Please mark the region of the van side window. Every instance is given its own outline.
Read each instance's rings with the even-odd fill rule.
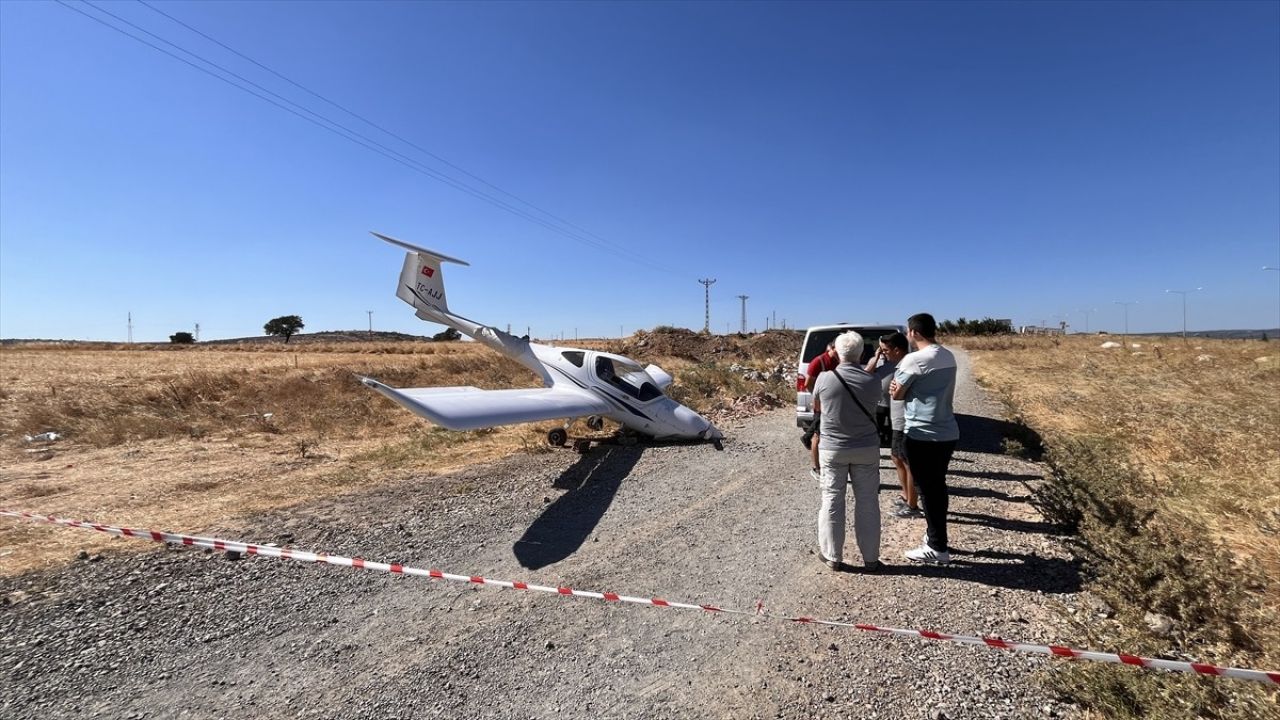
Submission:
[[[584,352],[580,351],[565,351],[561,354],[564,358],[577,367],[583,367],[584,361]]]

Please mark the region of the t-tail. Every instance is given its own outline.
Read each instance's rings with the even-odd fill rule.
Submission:
[[[443,262],[451,262],[465,266],[470,263],[419,247],[379,233],[371,233],[382,240],[405,249],[406,253],[397,289],[397,297],[414,307],[421,319],[453,326],[453,322],[447,322],[451,315],[448,308],[441,266]]]
[[[374,237],[407,250],[395,295],[413,308],[418,319],[447,326],[517,360],[543,378],[544,384],[550,386],[553,380],[530,349],[527,338],[517,338],[495,328],[486,326],[451,312],[448,307],[441,264],[447,261],[469,267],[467,262],[372,231]]]

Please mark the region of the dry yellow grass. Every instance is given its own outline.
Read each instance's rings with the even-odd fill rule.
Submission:
[[[974,354],[977,378],[1007,400],[1024,421],[1048,438],[1087,435],[1115,439],[1154,485],[1135,489],[1158,497],[1163,511],[1174,513],[1205,527],[1242,557],[1254,557],[1267,567],[1269,576],[1280,581],[1280,346],[1256,341],[1198,340],[1129,338],[1137,347],[1106,350],[1099,347],[1106,338],[1072,337],[1060,339],[1026,338],[967,339],[962,344]]]
[[[363,373],[402,386],[469,384],[492,388],[536,385],[534,375],[483,347],[467,343],[346,344],[326,346],[232,346],[228,347],[84,349],[55,345],[0,348],[0,505],[52,514],[184,531],[231,520],[244,514],[353,490],[410,475],[437,474],[526,448],[540,448],[546,427],[518,426],[482,433],[455,433],[430,426],[359,384],[354,377]],[[112,540],[5,521],[0,527],[0,575],[63,563],[82,549],[93,551],[110,545]],[[50,430],[66,433],[64,439],[48,445],[24,442],[23,436]],[[269,423],[254,414],[273,413]]]
[[[1082,644],[1125,648],[1138,654],[1183,653],[1212,663],[1269,669],[1280,665],[1280,440],[1280,359],[1273,344],[1261,342],[1131,338],[1129,348],[1102,349],[1103,338],[999,338],[962,340],[973,354],[976,375],[1012,407],[1017,418],[1043,436],[1053,471],[1036,497],[1047,515],[1079,532],[1072,540],[1084,562],[1088,589],[1115,607],[1114,621],[1085,615],[1075,626]],[[1094,666],[1075,666],[1054,675],[1051,684],[1078,702],[1111,718],[1181,717],[1234,718],[1275,717],[1276,691],[1248,684],[1208,683],[1184,676],[1135,677]],[[1170,633],[1153,632],[1147,625],[1150,612],[1168,616],[1175,622]]]

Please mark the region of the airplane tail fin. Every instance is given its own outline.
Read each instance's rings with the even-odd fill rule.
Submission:
[[[400,277],[396,295],[405,302],[413,307],[424,320],[440,321],[432,316],[433,311],[449,315],[441,266],[442,262],[451,262],[466,266],[467,262],[430,250],[413,245],[373,231],[374,236],[407,251]]]

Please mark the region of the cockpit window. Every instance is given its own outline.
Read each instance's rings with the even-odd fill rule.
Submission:
[[[602,380],[632,397],[642,402],[653,400],[663,395],[646,371],[638,365],[605,357],[597,357],[595,365],[596,374]]]
[[[561,354],[564,358],[577,367],[582,367],[584,363],[584,359],[585,353],[581,351],[565,351]]]

